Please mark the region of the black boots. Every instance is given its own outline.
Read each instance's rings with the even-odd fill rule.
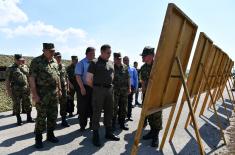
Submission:
[[[31,112],[29,113],[27,113],[27,122],[31,123],[35,122],[34,121],[31,116]]]
[[[55,137],[53,130],[48,130],[47,133],[47,140],[53,143],[58,143],[59,142],[58,138]]]
[[[94,130],[93,132],[93,136],[92,141],[95,146],[100,147],[101,145],[100,141],[99,134],[98,130]]]
[[[121,139],[119,137],[113,134],[112,129],[113,128],[106,128],[105,138],[111,140],[115,141],[119,141]]]
[[[154,133],[153,130],[150,130],[147,134],[143,136],[143,139],[146,140],[150,139],[154,137]]]
[[[36,133],[35,136],[36,134],[35,139],[35,146],[38,150],[39,149],[43,148],[42,138],[42,134],[40,133]]]
[[[118,141],[121,139],[117,136],[113,134],[112,129],[113,128],[106,128],[105,138],[109,140]],[[94,146],[100,147],[101,145],[99,134],[99,131],[97,130],[93,130],[93,135],[92,142]]]
[[[129,130],[128,126],[127,128],[125,124],[125,119],[120,119],[120,128],[123,130]]]
[[[39,149],[43,148],[42,137],[42,133],[35,133],[35,148]],[[54,136],[54,132],[52,130],[48,130],[50,131],[47,131],[47,140],[53,143],[57,143],[60,141]]]
[[[16,116],[17,120],[17,124],[18,126],[22,125],[22,120],[20,114],[17,114]]]
[[[64,127],[69,127],[70,126],[66,119],[66,116],[62,116],[62,121],[61,125]]]
[[[151,147],[157,147],[157,149],[159,144],[159,140],[158,136],[156,136],[152,138]]]
[[[17,119],[17,124],[18,126],[22,125],[22,120],[20,114],[18,114],[16,115]],[[27,122],[33,123],[34,122],[31,116],[31,113],[27,113]]]
[[[144,136],[143,137],[144,140],[152,139],[151,146],[154,147],[158,147],[159,143],[159,137],[158,139],[160,130],[152,130],[152,129]]]

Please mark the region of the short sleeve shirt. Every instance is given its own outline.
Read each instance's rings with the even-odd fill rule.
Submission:
[[[79,63],[76,64],[75,71],[75,75],[80,75],[82,79],[82,82],[85,84],[87,84],[86,80],[87,72],[88,68],[90,64],[90,61],[86,58],[82,59]]]
[[[93,84],[111,85],[114,75],[114,66],[113,62],[105,60],[100,57],[97,59],[93,60],[90,64],[88,68],[88,72],[93,74]]]

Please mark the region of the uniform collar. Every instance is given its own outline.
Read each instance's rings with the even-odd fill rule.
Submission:
[[[98,60],[103,62],[107,62],[109,61],[102,58],[101,58],[99,55]]]
[[[55,59],[53,57],[49,62],[48,60],[43,53],[41,56],[43,60],[49,63],[55,62]]]

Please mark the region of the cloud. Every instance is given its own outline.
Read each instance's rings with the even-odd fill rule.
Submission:
[[[4,34],[5,38],[17,40],[18,39],[23,40],[26,42],[30,42],[30,45],[27,46],[27,48],[21,47],[22,51],[24,51],[23,55],[28,55],[33,56],[41,54],[41,42],[51,42],[55,43],[56,49],[61,52],[64,58],[69,59],[71,55],[78,55],[79,58],[83,58],[86,48],[89,46],[95,47],[97,50],[98,46],[98,42],[88,36],[85,30],[79,28],[71,27],[64,29],[59,28],[56,26],[48,24],[42,21],[31,21],[23,10],[22,11],[19,7],[20,0],[0,0],[0,33]],[[13,46],[9,49],[12,50]],[[12,23],[16,23],[13,26]],[[33,50],[35,52],[29,52]]]
[[[13,38],[19,36],[31,36],[42,37],[40,36],[47,37],[51,37],[56,39],[54,40],[61,42],[65,42],[70,38],[79,38],[81,39],[86,37],[86,33],[84,30],[77,28],[73,28],[71,27],[64,30],[59,29],[55,27],[52,25],[48,25],[40,21],[36,21],[36,22],[29,23],[24,26],[21,25],[16,27],[17,28],[0,28],[0,31],[4,33],[5,33],[8,38]]]
[[[18,6],[18,4],[21,2],[18,0],[0,0],[0,26],[5,26],[9,24],[10,22],[17,23],[23,23],[28,21],[28,17],[27,16]]]

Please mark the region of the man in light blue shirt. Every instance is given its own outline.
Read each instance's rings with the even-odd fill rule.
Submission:
[[[128,111],[127,115],[128,121],[134,121],[131,119],[132,115],[132,109],[133,95],[136,91],[138,88],[138,74],[137,70],[133,67],[129,66],[129,59],[126,55],[123,59],[123,63],[127,65],[128,67],[128,71],[130,76],[131,88],[131,92],[128,96]]]
[[[87,85],[86,77],[87,75],[87,71],[91,61],[94,59],[95,55],[95,48],[91,47],[88,47],[86,50],[86,57],[76,64],[75,70],[76,80],[79,86],[79,90],[80,90],[78,94],[79,101],[78,108],[78,112],[80,117],[79,121],[80,125],[80,131],[84,131],[87,124],[87,119],[90,118],[90,125],[91,127],[92,109],[91,101],[92,95],[92,89],[91,87]]]

